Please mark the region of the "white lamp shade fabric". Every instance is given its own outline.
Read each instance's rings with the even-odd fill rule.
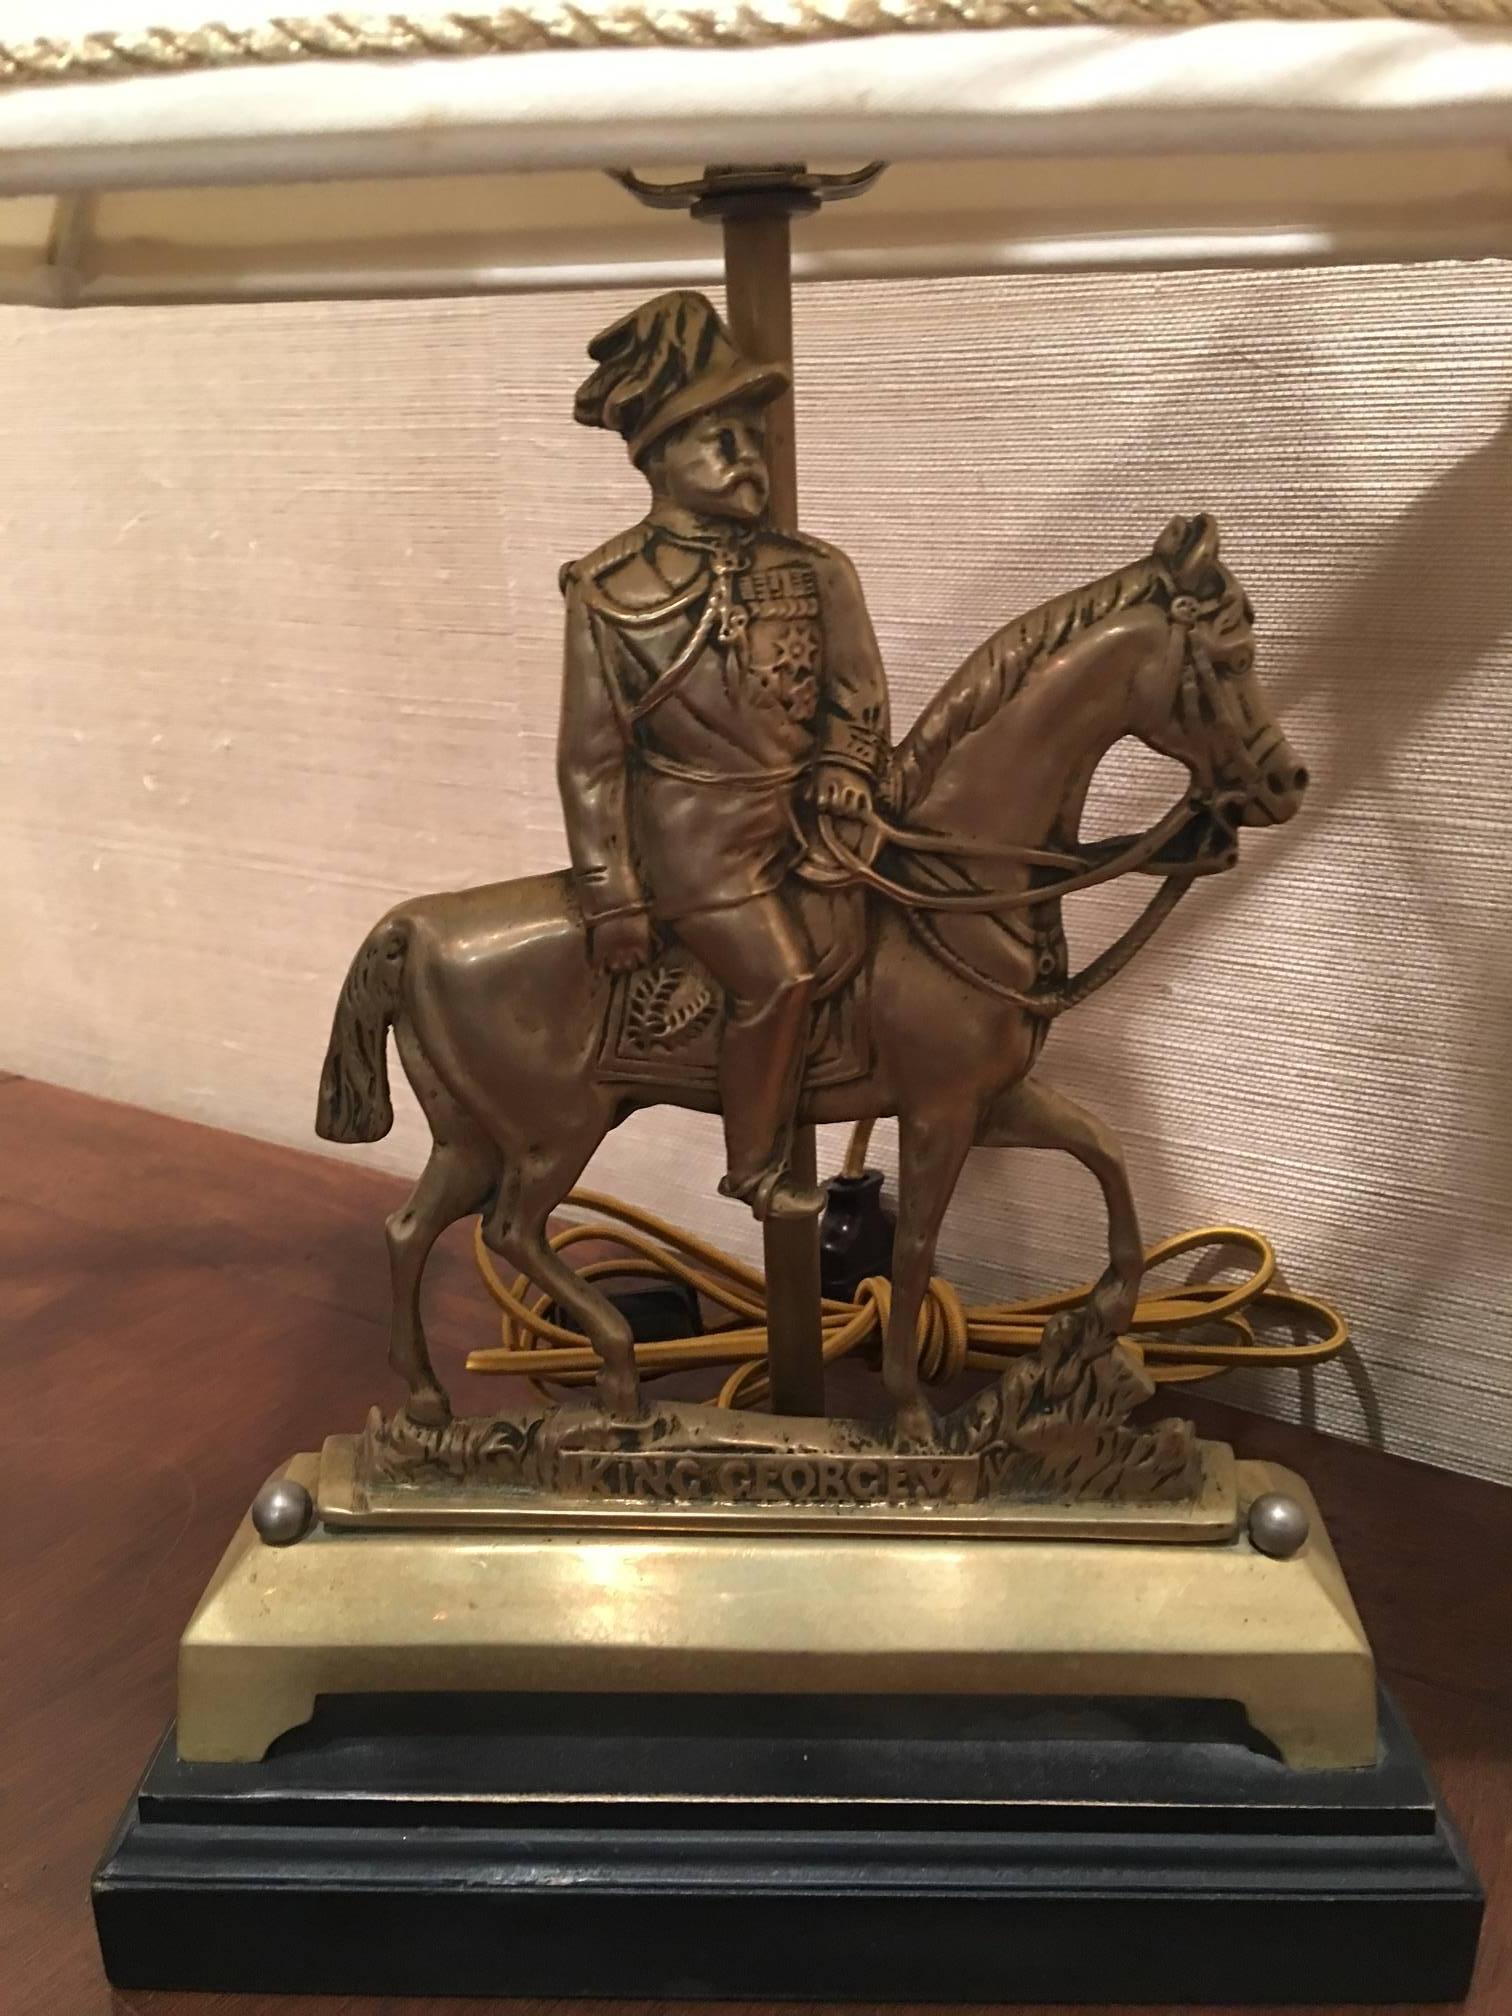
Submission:
[[[53,304],[458,292],[703,277],[716,271],[717,242],[678,217],[642,212],[598,170],[681,171],[710,160],[893,164],[874,194],[803,224],[797,238],[800,277],[1119,265],[1399,261],[1506,251],[1512,212],[1512,0],[1465,0],[1480,28],[1427,19],[1236,20],[1172,29],[1094,25],[960,29],[956,0],[919,0],[910,33],[858,32],[864,17],[840,0],[823,16],[770,0],[728,14],[608,7],[488,15],[310,16],[300,52],[278,43],[272,16],[234,11],[212,35],[195,0],[111,8],[110,0],[0,0],[0,199],[0,298]],[[469,54],[460,21],[511,22],[548,43],[597,22],[631,46],[535,47]],[[449,54],[362,54],[405,20]],[[343,23],[344,53],[322,54],[321,24]],[[1218,0],[1169,0],[1164,15],[1214,11]],[[1019,0],[991,0],[974,18],[1010,18]],[[706,38],[749,38],[750,46],[692,47],[702,21]],[[1140,0],[1104,0],[1109,15],[1139,16]],[[661,31],[677,46],[635,46]]]

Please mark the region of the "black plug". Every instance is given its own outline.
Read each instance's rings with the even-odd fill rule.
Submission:
[[[828,1179],[820,1236],[821,1287],[826,1298],[851,1302],[860,1283],[871,1275],[891,1275],[895,1221],[882,1202],[883,1171],[869,1168],[857,1176],[839,1175]]]

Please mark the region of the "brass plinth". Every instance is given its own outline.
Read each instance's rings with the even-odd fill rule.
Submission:
[[[1377,1742],[1373,1656],[1306,1485],[1277,1465],[1239,1464],[1241,1502],[1282,1489],[1309,1510],[1312,1537],[1291,1561],[1267,1559],[1242,1536],[1204,1546],[1033,1539],[767,1534],[596,1532],[339,1531],[320,1525],[293,1547],[268,1547],[243,1523],[183,1637],[180,1651],[178,1745],[188,1761],[256,1761],[279,1735],[310,1718],[318,1695],[402,1691],[949,1694],[1234,1699],[1295,1768],[1353,1767],[1373,1762]],[[319,1459],[302,1455],[284,1473],[317,1490]]]

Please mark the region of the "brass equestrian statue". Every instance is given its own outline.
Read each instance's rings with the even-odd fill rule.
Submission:
[[[1105,1124],[1030,1076],[1052,1019],[1118,970],[1198,875],[1231,864],[1239,828],[1283,823],[1297,813],[1308,778],[1272,715],[1254,668],[1253,608],[1221,557],[1214,521],[1173,519],[1149,556],[1046,604],[989,637],[935,696],[878,777],[880,853],[854,847],[826,810],[817,816],[835,856],[867,893],[865,981],[870,1035],[869,1067],[850,1082],[802,1090],[797,1114],[810,1124],[897,1116],[901,1157],[892,1305],[884,1345],[884,1377],[903,1442],[929,1447],[936,1427],[920,1388],[915,1333],[941,1220],[971,1146],[1055,1147],[1077,1157],[1099,1180],[1108,1212],[1109,1260],[1084,1313],[1087,1327],[1113,1340],[1129,1320],[1139,1285],[1143,1247],[1122,1151]],[[595,966],[570,875],[561,872],[413,899],[390,910],[359,948],[340,995],[320,1092],[317,1131],[331,1141],[375,1141],[392,1125],[385,1042],[390,1028],[435,1140],[411,1199],[387,1221],[393,1292],[392,1366],[406,1382],[411,1421],[444,1424],[450,1408],[427,1354],[418,1301],[423,1268],[437,1235],[461,1216],[480,1213],[486,1245],[540,1284],[581,1326],[600,1358],[599,1396],[616,1419],[643,1411],[629,1326],[607,1298],[550,1251],[546,1226],[608,1131],[638,1108],[666,1103],[714,1111],[718,1093],[679,1080],[614,1083],[597,1068],[612,989],[626,983]],[[1192,792],[1145,836],[1083,847],[1078,828],[1091,779],[1105,752],[1126,735],[1187,767]],[[1142,919],[1083,974],[1069,977],[1059,905],[1065,894],[1134,870],[1161,878]]]

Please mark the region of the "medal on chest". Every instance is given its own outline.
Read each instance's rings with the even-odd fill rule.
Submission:
[[[732,696],[753,705],[779,707],[795,720],[808,720],[816,712],[823,640],[817,579],[809,563],[798,561],[765,567],[741,566],[737,554],[722,551],[714,556],[715,599],[721,613],[716,636],[726,652],[726,676]]]

